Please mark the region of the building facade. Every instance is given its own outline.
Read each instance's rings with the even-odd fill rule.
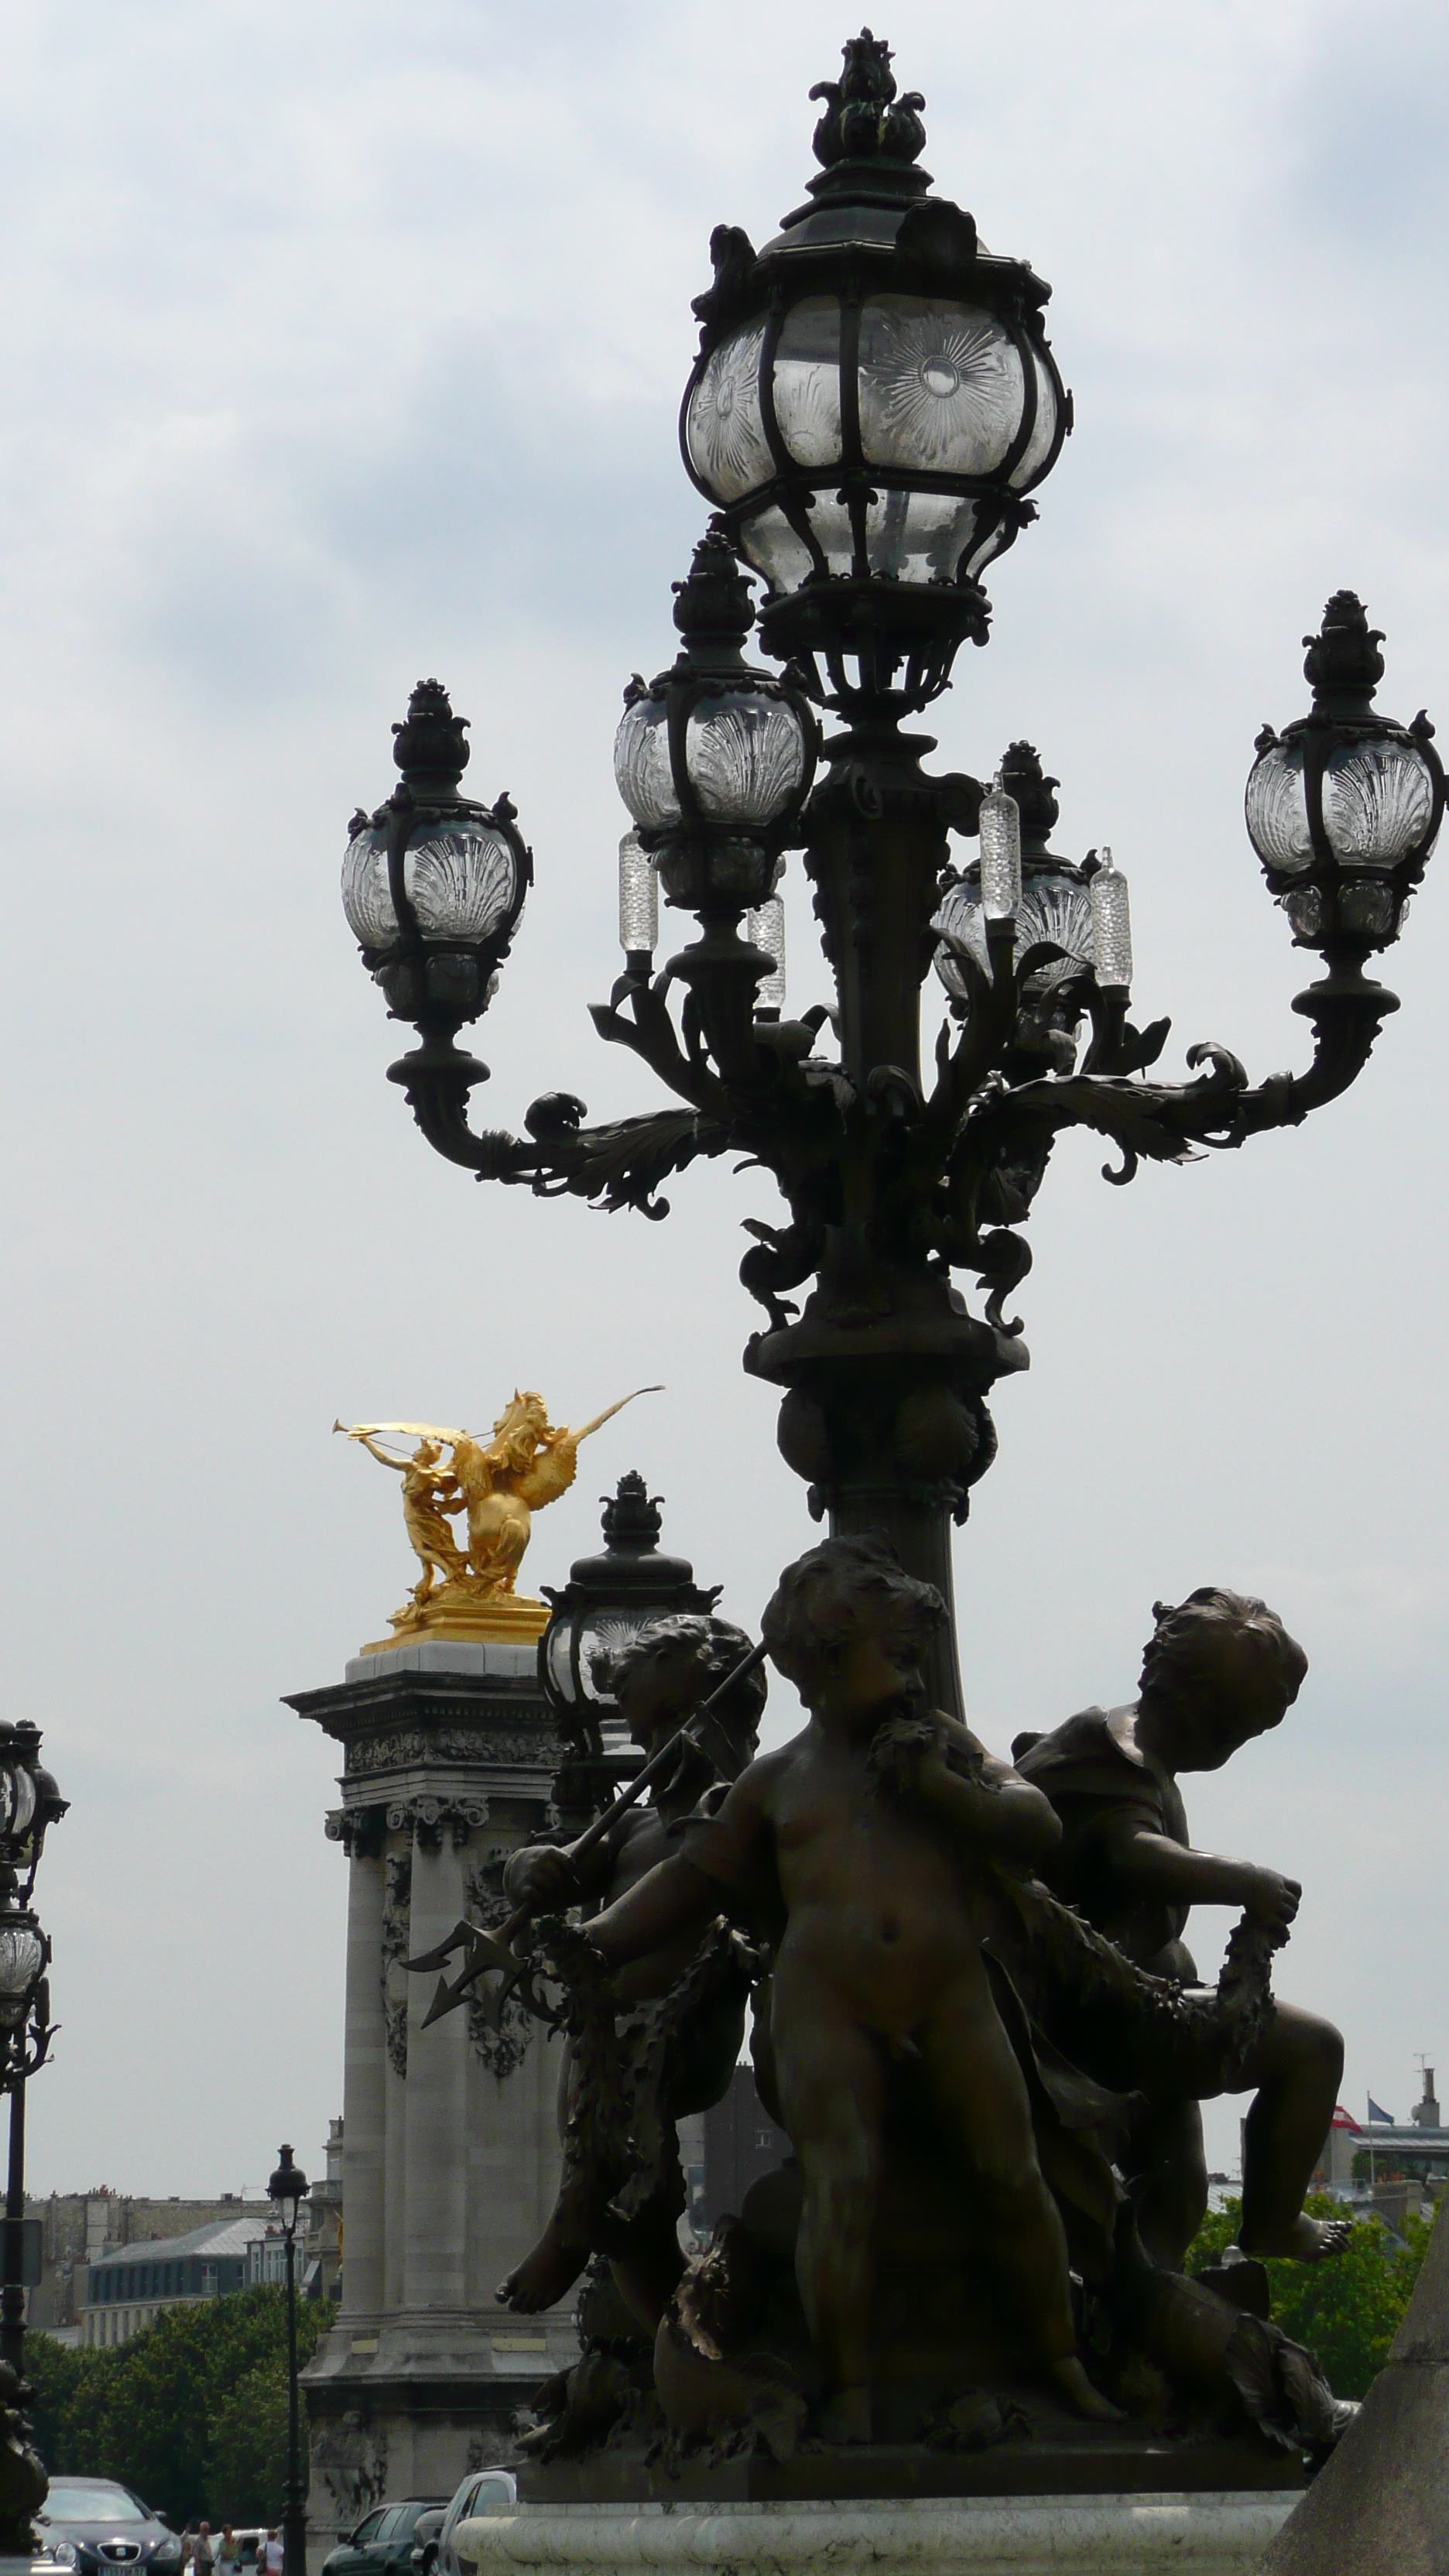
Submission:
[[[79,2343],[89,2266],[124,2248],[155,2245],[210,2225],[229,2224],[248,2207],[236,2193],[208,2199],[147,2199],[100,2187],[91,2192],[26,2199],[26,2217],[39,2224],[41,2244],[40,2280],[28,2295],[27,2324],[65,2343]],[[251,2204],[253,2233],[260,2233],[268,2214],[264,2203]]]
[[[246,2212],[165,2239],[137,2239],[105,2252],[85,2267],[78,2308],[79,2342],[87,2350],[123,2345],[171,2306],[212,2299],[253,2286],[280,2283],[285,2279],[285,2243],[264,2202]],[[305,2265],[305,2206],[298,2239],[299,2273]]]

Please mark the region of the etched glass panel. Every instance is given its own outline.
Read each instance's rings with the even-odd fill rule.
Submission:
[[[1130,989],[1133,969],[1128,886],[1125,878],[1113,863],[1110,848],[1104,846],[1101,855],[1102,863],[1090,883],[1091,953],[1096,982],[1101,989]]]
[[[657,945],[659,904],[657,868],[654,859],[643,848],[635,831],[621,837],[618,857],[619,941],[626,954],[652,953]]]
[[[885,489],[866,509],[867,556],[872,575],[919,583],[952,581],[975,529],[978,507],[972,499],[946,494]]]
[[[1056,389],[1049,371],[1038,354],[1032,350],[1031,361],[1036,384],[1037,408],[1032,431],[1022,456],[1007,478],[1013,489],[1025,489],[1041,471],[1055,438],[1058,415]]]
[[[815,568],[808,547],[778,507],[773,506],[740,524],[739,544],[748,561],[770,584],[776,595],[796,591]]]
[[[786,987],[785,928],[783,903],[779,895],[773,895],[747,915],[746,936],[749,943],[773,959],[775,969],[757,986],[755,1000],[756,1009],[778,1011],[784,1006]]]
[[[1026,883],[1016,917],[1015,956],[1018,964],[1027,950],[1039,943],[1051,943],[1065,953],[1034,970],[1032,981],[1043,992],[1079,974],[1093,963],[1092,909],[1088,888],[1066,877]]]
[[[41,1939],[32,1929],[22,1926],[0,1930],[0,2023],[13,2024],[23,2017],[28,1995],[44,1965],[44,1951]]]
[[[518,885],[517,863],[512,848],[501,833],[478,820],[462,819],[417,828],[404,853],[404,887],[424,936],[470,942],[487,940],[507,918],[515,903]]]
[[[805,746],[799,717],[788,703],[765,693],[732,691],[703,696],[690,712],[686,732],[686,760],[689,778],[704,813],[741,826],[758,826],[778,819],[798,792],[805,774]]]
[[[851,575],[855,566],[854,540],[848,507],[838,492],[826,489],[813,494],[810,511],[810,524],[813,536],[824,552],[827,572],[837,575]]]
[[[931,303],[916,297],[888,296],[868,301],[862,309],[859,376],[862,451],[868,463],[952,474],[985,475],[999,467],[1019,427],[1025,400],[1020,354],[1002,325],[985,309]]]
[[[1325,908],[1323,895],[1316,886],[1308,886],[1289,893],[1282,898],[1283,907],[1293,928],[1296,940],[1311,945],[1320,938],[1324,928]]]
[[[791,457],[808,468],[839,464],[843,454],[840,395],[840,307],[834,297],[809,297],[796,304],[786,317],[775,353],[772,387],[777,426]]]
[[[1340,745],[1331,756],[1324,777],[1323,809],[1326,834],[1336,858],[1372,867],[1391,867],[1421,840],[1431,820],[1434,793],[1427,763],[1412,745],[1391,739]]]
[[[1017,801],[997,786],[982,798],[979,820],[980,844],[980,879],[982,907],[988,919],[1004,919],[1016,913],[1022,898],[1020,819]]]
[[[1341,887],[1338,900],[1338,917],[1342,928],[1372,935],[1381,935],[1392,929],[1394,917],[1393,891],[1388,886],[1358,880]]]
[[[738,501],[771,479],[774,467],[761,422],[758,379],[765,324],[753,323],[729,336],[710,355],[690,397],[686,419],[686,446],[695,471],[718,501]]]
[[[1309,867],[1313,861],[1303,776],[1302,744],[1275,744],[1261,756],[1250,773],[1245,790],[1245,819],[1252,844],[1265,864],[1296,873]]]
[[[680,820],[680,808],[670,765],[665,701],[644,697],[628,706],[617,730],[614,749],[615,780],[622,799],[637,824],[658,828]]]
[[[36,1806],[36,1789],[33,1775],[22,1763],[0,1763],[0,1833],[10,1837],[23,1836],[33,1819]]]
[[[933,961],[940,981],[953,999],[964,1000],[969,996],[966,979],[951,942],[958,942],[967,948],[985,975],[989,975],[988,946],[982,917],[979,885],[967,878],[948,891],[930,926],[942,937]]]
[[[367,825],[350,839],[343,860],[341,887],[344,912],[355,937],[363,948],[381,950],[397,938],[397,924],[388,882],[386,832]]]

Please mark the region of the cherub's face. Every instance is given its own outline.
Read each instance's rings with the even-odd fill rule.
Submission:
[[[682,1647],[674,1652],[654,1655],[631,1671],[619,1694],[619,1705],[633,1741],[650,1753],[676,1729],[705,1695],[698,1656],[692,1647]]]
[[[1164,1729],[1170,1741],[1173,1768],[1185,1771],[1211,1771],[1221,1768],[1244,1745],[1280,1725],[1291,1703],[1277,1677],[1264,1669],[1262,1658],[1241,1639],[1227,1632],[1205,1643],[1192,1668],[1178,1676],[1164,1707]]]
[[[886,1604],[866,1611],[852,1635],[825,1667],[812,1704],[823,1723],[851,1727],[884,1713],[890,1706],[918,1700],[924,1689],[922,1669],[927,1640],[919,1620]]]

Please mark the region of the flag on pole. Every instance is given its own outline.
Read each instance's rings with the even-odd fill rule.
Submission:
[[[1370,2123],[1377,2121],[1394,2126],[1394,2116],[1378,2105],[1370,2094],[1368,2098],[1368,2118]]]

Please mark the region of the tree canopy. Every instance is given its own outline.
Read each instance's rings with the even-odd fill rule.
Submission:
[[[1361,2399],[1384,2362],[1414,2286],[1429,2240],[1432,2223],[1411,2215],[1404,2223],[1404,2244],[1397,2245],[1381,2218],[1355,2221],[1344,2252],[1316,2265],[1274,2259],[1267,2262],[1274,2323],[1317,2356],[1337,2396]],[[1236,2242],[1242,2202],[1233,2197],[1209,2214],[1187,2257],[1187,2271],[1194,2273],[1219,2259],[1228,2245]],[[1324,2196],[1313,2196],[1305,2205],[1314,2216],[1343,2217],[1343,2206]]]
[[[280,2517],[285,2466],[287,2408],[285,2296],[278,2288],[259,2287],[213,2299],[177,2304],[123,2347],[94,2351],[65,2348],[40,2332],[27,2336],[26,2369],[35,2393],[32,2409],[36,2446],[52,2474],[108,2476],[129,2485],[176,2525],[204,2515],[214,2524],[272,2522]],[[298,2308],[298,2366],[306,2365],[333,2311],[304,2301]]]

